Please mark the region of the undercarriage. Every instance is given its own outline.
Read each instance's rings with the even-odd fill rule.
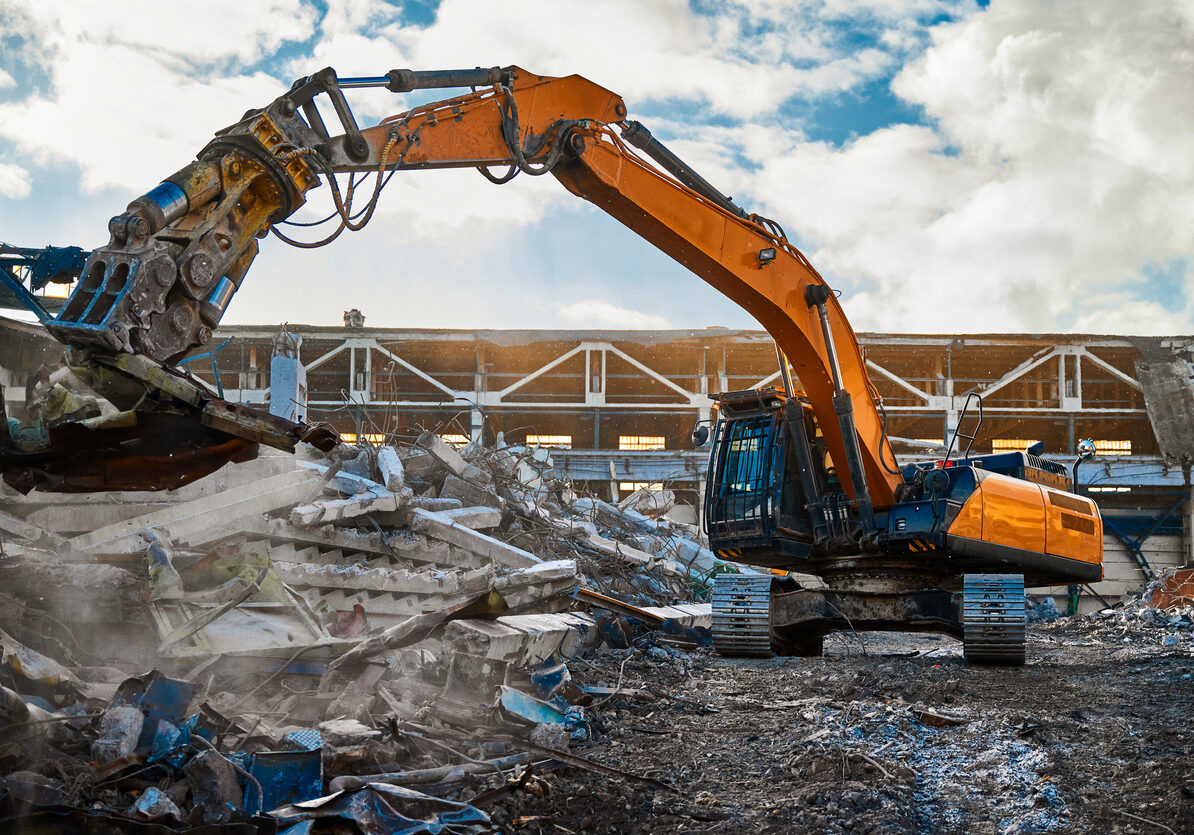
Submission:
[[[847,631],[855,633],[874,631],[931,632],[962,639],[966,661],[978,664],[1018,666],[1024,664],[1025,620],[1024,577],[1016,574],[970,574],[936,583],[913,579],[898,570],[866,576],[826,576],[824,587],[802,587],[788,578],[766,573],[721,575],[716,578],[712,597],[714,646],[721,655],[732,657],[767,657],[778,655],[820,656],[826,634]],[[961,579],[961,590],[945,588]]]

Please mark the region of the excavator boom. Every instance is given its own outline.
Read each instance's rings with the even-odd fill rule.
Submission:
[[[169,364],[206,343],[257,253],[257,241],[297,210],[323,175],[329,181],[344,229],[360,228],[372,213],[372,202],[359,222],[351,217],[333,175],[375,173],[374,201],[388,173],[398,170],[473,167],[499,182],[519,172],[554,175],[569,191],[589,201],[680,262],[757,319],[770,332],[794,369],[817,416],[844,489],[865,505],[889,506],[901,481],[855,335],[826,283],[772,221],[747,213],[706,182],[627,115],[621,97],[579,76],[543,77],[510,67],[440,72],[397,70],[374,78],[340,79],[329,69],[297,82],[288,94],[219,133],[193,163],[138,200],[111,222],[112,240],[89,258],[83,279],[62,314],[48,327],[62,342],[82,348],[139,352]],[[357,127],[342,90],[381,86],[393,91],[468,85],[484,89],[411,109],[365,129]],[[325,94],[342,124],[339,134],[328,130],[315,104]],[[852,422],[842,420],[841,403],[854,407]],[[633,149],[641,147],[656,165]]]

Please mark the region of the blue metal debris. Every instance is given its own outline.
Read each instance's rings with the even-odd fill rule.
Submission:
[[[591,728],[583,714],[583,708],[570,706],[559,697],[554,698],[550,703],[542,701],[502,684],[499,688],[498,702],[502,710],[508,717],[534,725],[543,723],[564,725],[571,733],[573,739],[585,739],[590,736]]]
[[[260,752],[247,756],[248,764],[244,767],[260,784],[263,796],[259,796],[253,783],[247,783],[244,798],[244,810],[253,814],[265,812],[290,804],[313,800],[320,797],[323,793],[322,748],[308,750]]]
[[[380,783],[370,783],[358,789],[338,792],[328,796],[275,809],[270,815],[280,821],[308,822],[319,819],[334,819],[354,822],[362,832],[396,835],[476,835],[491,831],[491,821],[486,813],[470,805],[432,796],[404,787]],[[291,827],[281,831],[282,835],[304,835],[316,830]]]
[[[169,678],[155,670],[145,676],[128,679],[121,684],[112,701],[113,706],[125,704],[139,707],[146,716],[136,748],[137,753],[149,753],[153,746],[160,719],[176,726],[180,724],[198,688],[198,684],[182,680]]]
[[[570,673],[563,658],[558,653],[554,653],[531,672],[530,679],[540,698],[545,699],[550,699],[558,693],[571,679]]]
[[[151,764],[162,761],[179,769],[185,761],[190,750],[192,735],[206,736],[197,732],[199,714],[193,714],[177,726],[163,719],[159,720],[154,735],[147,763]]]

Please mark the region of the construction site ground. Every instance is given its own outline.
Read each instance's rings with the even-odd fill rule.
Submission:
[[[958,643],[947,638],[887,633],[829,638],[824,658],[722,659],[707,650],[686,654],[604,650],[586,663],[572,662],[576,674],[652,691],[655,701],[615,701],[598,721],[606,725],[588,757],[629,774],[660,780],[676,788],[671,792],[634,779],[623,782],[573,770],[544,775],[537,792],[520,792],[492,809],[496,823],[526,832],[819,832],[881,833],[1194,832],[1194,653],[1188,633],[1165,647],[1164,632],[1077,618],[1030,626],[1027,667],[1007,669],[966,666]]]

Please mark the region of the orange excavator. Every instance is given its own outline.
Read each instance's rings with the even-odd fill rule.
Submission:
[[[109,223],[110,242],[92,253],[68,302],[56,317],[42,316],[48,331],[68,346],[70,367],[122,410],[118,416],[63,422],[36,438],[0,437],[0,459],[7,481],[25,490],[163,489],[199,478],[228,461],[254,455],[258,442],[290,449],[301,439],[328,448],[336,439],[324,428],[292,423],[226,402],[172,367],[203,350],[258,253],[258,239],[271,233],[294,246],[318,246],[368,223],[389,176],[410,169],[473,168],[498,185],[519,174],[551,176],[671,256],[755,317],[775,339],[783,386],[718,394],[703,519],[711,547],[730,560],[763,569],[716,577],[713,598],[714,645],[726,655],[820,654],[824,635],[837,629],[936,631],[962,638],[967,659],[980,663],[1024,663],[1025,585],[1094,582],[1102,577],[1102,525],[1095,503],[1074,494],[1067,468],[1027,452],[971,456],[969,445],[940,461],[898,466],[886,434],[883,411],[856,338],[832,290],[776,222],[742,209],[632,120],[621,97],[579,76],[547,77],[508,67],[449,71],[393,70],[379,77],[342,78],[329,68],[295,82],[290,91],[219,132],[193,162],[136,200]],[[402,93],[439,88],[470,88],[470,92],[419,106],[369,127],[359,128],[344,92],[367,87]],[[322,241],[299,244],[281,229],[313,189],[326,182],[335,205],[334,232]],[[818,576],[822,582],[801,588],[786,572]],[[700,426],[693,441],[708,443],[708,430]]]

